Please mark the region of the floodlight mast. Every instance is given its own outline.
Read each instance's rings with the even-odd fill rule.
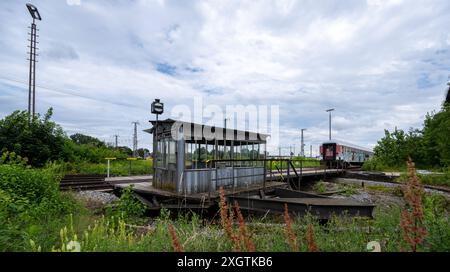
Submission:
[[[28,116],[30,122],[31,120],[31,116],[35,116],[35,85],[36,87],[35,81],[36,59],[37,53],[36,55],[37,45],[37,37],[38,37],[37,33],[38,29],[36,27],[35,20],[42,20],[41,16],[37,8],[33,5],[28,3],[26,6],[33,20],[30,29],[31,29],[30,33],[30,40],[29,38],[30,43],[29,48],[30,48],[29,57],[30,64],[29,65],[29,84],[28,107]]]
[[[38,10],[35,6],[29,3],[27,3],[26,6],[27,7],[29,11],[31,16],[32,16],[33,20],[42,20],[42,19]]]

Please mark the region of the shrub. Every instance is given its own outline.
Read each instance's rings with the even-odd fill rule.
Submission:
[[[14,251],[19,250],[23,251],[28,249],[28,240],[32,238],[40,244],[45,245],[53,244],[58,238],[52,234],[63,225],[66,224],[66,214],[73,212],[81,208],[70,195],[59,193],[59,181],[60,177],[51,166],[45,169],[31,169],[19,164],[2,164],[0,167],[0,251]]]
[[[325,193],[327,191],[326,182],[325,184],[322,180],[320,181],[315,184],[314,183],[313,190],[319,193]]]
[[[6,193],[12,198],[16,200],[22,199],[27,201],[31,204],[39,204],[44,200],[51,200],[55,198],[59,195],[59,183],[55,178],[54,173],[48,169],[41,170],[33,169],[29,169],[19,165],[4,164],[0,166],[0,189]]]
[[[381,159],[377,157],[374,157],[369,160],[363,163],[362,170],[367,171],[380,171],[387,170],[388,168],[382,160],[383,159]]]
[[[119,201],[115,211],[117,213],[125,219],[134,220],[132,219],[137,219],[143,216],[146,210],[146,208],[144,204],[137,199],[136,198],[133,193],[132,186],[130,186],[123,189],[122,194]]]
[[[447,197],[437,194],[425,194],[423,199],[424,207],[424,220],[428,234],[425,238],[424,244],[426,245],[429,251],[448,252],[450,251],[450,218],[448,212],[450,204],[450,201],[445,198]]]

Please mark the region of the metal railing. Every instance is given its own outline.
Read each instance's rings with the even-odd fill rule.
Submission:
[[[297,182],[297,189],[299,189],[304,169],[313,170],[317,173],[318,169],[324,169],[319,160],[313,159],[307,159],[303,158],[299,159],[293,158],[283,158],[275,157],[271,158],[251,159],[224,159],[210,160],[206,161],[207,168],[216,170],[216,177],[210,181],[217,186],[220,180],[230,179],[230,177],[225,177],[219,178],[217,173],[219,168],[231,168],[233,187],[235,187],[234,181],[239,178],[256,177],[261,176],[263,183],[263,188],[266,188],[267,177],[270,177],[270,180],[281,180],[279,181],[290,183],[294,177]],[[257,173],[257,174],[238,176],[234,176],[235,173],[234,168],[263,168],[263,174]],[[219,188],[210,188],[216,190]]]

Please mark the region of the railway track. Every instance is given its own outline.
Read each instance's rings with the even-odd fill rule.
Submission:
[[[373,181],[382,183],[386,183],[398,185],[402,185],[403,183],[396,181],[397,176],[391,176],[383,174],[367,173],[363,173],[353,172],[349,171],[345,176],[347,178],[353,178],[357,179]],[[450,188],[441,186],[422,184],[425,189],[428,189],[443,192],[445,193],[450,194]]]
[[[65,175],[60,183],[60,190],[65,191],[69,190],[80,191],[90,190],[99,191],[112,191],[115,187],[109,183],[105,181],[105,175]]]

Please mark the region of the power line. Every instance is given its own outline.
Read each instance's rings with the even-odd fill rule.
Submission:
[[[134,104],[121,103],[104,100],[92,97],[79,94],[74,91],[63,90],[45,86],[43,85],[36,85],[36,87],[60,94],[78,97],[95,101],[113,105],[131,108],[135,108],[139,109],[146,110],[148,109],[144,107],[138,107]],[[1,79],[18,83],[26,85],[28,85],[29,84],[25,82],[20,80],[9,78],[4,76],[0,76],[0,80]]]

